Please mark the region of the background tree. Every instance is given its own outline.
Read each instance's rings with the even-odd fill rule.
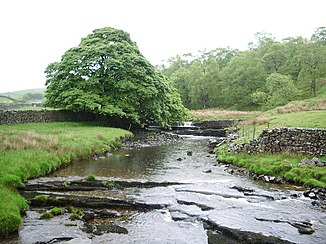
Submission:
[[[298,78],[307,85],[307,89],[313,97],[316,97],[318,87],[317,86],[317,82],[319,78],[326,76],[326,46],[324,46],[318,42],[310,42],[305,45],[300,54],[299,59],[301,63],[301,69]]]
[[[298,91],[294,85],[292,78],[289,76],[282,75],[277,73],[272,73],[267,77],[265,86],[266,94],[266,98],[267,100],[265,105],[263,105],[267,108],[272,108],[278,106],[284,105],[293,100],[297,97],[298,93]]]
[[[247,110],[258,109],[265,109],[277,106],[293,99],[304,99],[315,96],[324,90],[323,85],[326,79],[326,47],[325,43],[326,37],[326,27],[318,27],[310,40],[300,37],[288,37],[278,42],[270,33],[258,32],[255,36],[255,41],[249,44],[249,50],[242,52],[228,48],[217,48],[210,51],[204,50],[195,55],[189,54],[179,56],[169,59],[169,65],[163,68],[162,72],[171,79],[181,94],[186,107],[193,109],[212,107]],[[273,87],[274,91],[269,91],[270,83],[281,82]],[[293,88],[294,92],[290,92],[288,97],[282,96]]]
[[[263,60],[260,59],[257,52],[249,51],[242,53],[238,56],[234,57],[222,71],[222,78],[224,85],[223,91],[224,89],[225,99],[224,97],[225,102],[224,106],[230,107],[241,110],[246,109],[257,109],[256,103],[253,103],[251,95],[264,85],[267,75],[264,64]]]
[[[322,45],[326,46],[326,27],[318,27],[315,31],[311,38],[311,39],[313,42],[317,42],[321,44]]]
[[[85,38],[83,38],[78,46],[72,48],[65,52],[60,62],[49,64],[45,72],[47,76],[47,87],[45,95],[46,99],[46,105],[51,107],[62,108],[78,111],[88,111],[108,115],[117,116],[130,119],[140,124],[157,123],[167,126],[176,121],[184,119],[185,111],[180,96],[169,80],[155,69],[143,56],[139,51],[137,46],[130,38],[129,34],[123,31],[112,28],[103,28],[95,30]]]

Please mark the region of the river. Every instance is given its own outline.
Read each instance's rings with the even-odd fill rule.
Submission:
[[[304,197],[300,187],[269,184],[253,180],[244,175],[231,174],[226,170],[227,166],[217,164],[214,155],[208,153],[208,138],[190,136],[173,145],[153,146],[131,149],[118,149],[108,156],[74,163],[53,173],[51,177],[56,177],[73,180],[71,176],[82,177],[89,175],[95,175],[97,179],[110,180],[152,182],[172,182],[171,184],[148,187],[128,187],[116,189],[112,192],[100,190],[92,191],[92,195],[108,195],[123,199],[131,199],[137,203],[154,204],[161,206],[147,211],[116,209],[119,217],[92,220],[90,225],[97,228],[97,232],[85,230],[89,223],[81,220],[70,220],[67,213],[55,217],[50,220],[39,220],[41,208],[32,208],[28,211],[18,236],[6,243],[159,243],[248,243],[253,242],[278,243],[326,243],[326,213],[318,207],[311,204],[312,200]],[[125,231],[100,231],[100,226],[111,224]],[[304,226],[314,230],[306,234],[297,227]],[[269,236],[277,238],[275,239],[258,239]],[[256,233],[261,237],[251,237],[252,233]],[[77,194],[90,194],[84,192]]]

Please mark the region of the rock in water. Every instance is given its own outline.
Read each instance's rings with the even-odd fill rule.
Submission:
[[[309,235],[314,233],[315,230],[314,229],[312,224],[308,222],[293,222],[295,223],[290,223],[293,227],[297,228],[300,234],[309,234]]]

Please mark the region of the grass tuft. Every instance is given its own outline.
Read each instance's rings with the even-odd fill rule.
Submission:
[[[97,178],[93,175],[88,175],[86,178],[87,181],[95,181],[96,179]]]

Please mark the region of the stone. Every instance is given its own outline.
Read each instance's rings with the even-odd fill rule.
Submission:
[[[213,170],[209,169],[205,171],[203,172],[205,173],[211,173],[212,171]]]
[[[317,199],[317,197],[315,193],[314,192],[310,192],[308,195],[309,198],[313,199]]]
[[[182,158],[178,157],[180,158],[177,158],[177,161],[182,161]]]
[[[315,157],[311,160],[311,163],[315,166],[324,166],[324,165],[319,158]]]
[[[321,155],[321,156],[326,154],[326,140],[322,140],[322,138],[326,138],[326,129],[305,129],[295,128],[291,129],[287,128],[282,128],[280,129],[272,129],[270,132],[264,131],[256,138],[247,143],[240,145],[234,145],[229,147],[231,151],[236,152],[254,153],[271,152],[297,152],[306,154],[317,155]],[[320,162],[322,163],[317,162],[316,166],[325,166],[326,163]]]
[[[295,223],[290,223],[290,225],[291,225],[298,229],[299,233],[302,234],[309,234],[309,235],[314,233],[315,232],[314,228],[312,224],[308,222],[293,222]]]
[[[270,182],[270,180],[269,176],[264,175],[263,178],[264,181],[266,182]]]
[[[306,158],[305,158],[297,165],[300,167],[307,166],[305,165],[310,165],[311,164],[311,160],[310,160]]]
[[[275,182],[276,177],[272,176],[270,176],[269,179],[270,182]]]
[[[193,152],[191,151],[187,151],[187,156],[192,156],[193,154]]]

